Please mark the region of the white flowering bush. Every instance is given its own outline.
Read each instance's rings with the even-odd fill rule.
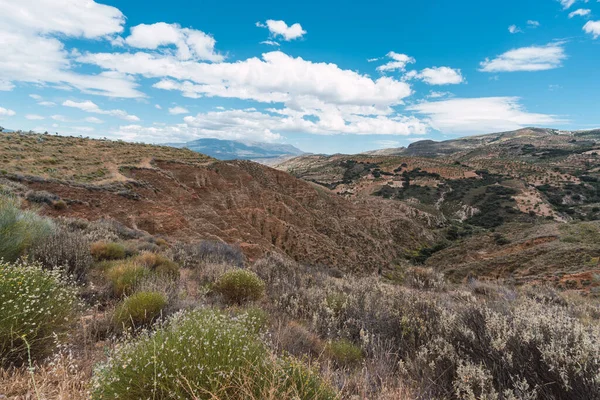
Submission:
[[[44,270],[40,265],[23,262],[15,264],[0,262],[0,365],[18,365],[28,360],[28,350],[32,359],[39,359],[50,355],[55,347],[66,334],[74,319],[78,301],[76,289],[63,279],[64,274],[56,270]]]
[[[95,370],[93,379],[92,398],[97,400],[106,399],[136,400],[143,399],[261,399],[265,393],[279,393],[273,398],[332,399],[336,396],[312,371],[292,361],[275,360],[257,336],[248,325],[247,316],[231,317],[210,309],[176,314],[166,326],[117,347],[106,363],[99,365]]]

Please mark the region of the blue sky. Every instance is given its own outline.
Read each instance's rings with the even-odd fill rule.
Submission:
[[[573,130],[599,127],[600,2],[593,0],[506,0],[499,4],[477,1],[382,1],[375,3],[331,1],[280,2],[182,1],[0,0],[0,125],[8,128],[158,143],[186,141],[204,137],[289,143],[309,152],[352,153],[379,148],[404,146],[423,137],[436,140],[535,126]]]

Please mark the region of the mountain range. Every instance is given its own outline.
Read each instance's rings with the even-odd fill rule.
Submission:
[[[250,160],[267,164],[271,164],[280,162],[288,158],[305,154],[303,151],[289,144],[281,144],[261,142],[247,142],[209,138],[205,138],[183,143],[173,143],[166,145],[179,148],[186,148],[215,158],[221,160],[231,160],[235,159],[244,160]]]

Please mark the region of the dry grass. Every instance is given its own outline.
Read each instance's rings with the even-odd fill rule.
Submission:
[[[62,353],[58,355],[49,363],[34,366],[33,375],[29,368],[24,368],[5,370],[0,369],[0,399],[21,400],[81,400],[89,398],[88,383],[91,376],[91,364],[93,360],[76,359],[71,355]]]
[[[98,183],[121,182],[126,179],[121,172],[121,167],[137,167],[146,168],[151,165],[150,160],[178,161],[195,165],[201,165],[213,160],[209,157],[186,149],[179,149],[163,146],[140,144],[106,140],[92,140],[80,137],[66,137],[60,136],[18,133],[3,133],[0,137],[0,165],[3,173],[22,174],[85,183]]]

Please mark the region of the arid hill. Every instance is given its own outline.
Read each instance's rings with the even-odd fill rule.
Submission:
[[[183,241],[211,239],[239,245],[251,259],[269,252],[283,252],[302,262],[335,266],[341,269],[371,270],[389,265],[401,256],[406,249],[419,247],[433,238],[422,223],[410,217],[415,210],[408,206],[396,206],[380,199],[367,202],[347,200],[323,188],[262,165],[246,161],[219,162],[193,152],[165,147],[86,139],[23,134],[2,134],[0,155],[4,182],[18,182],[26,187],[24,195],[31,203],[45,204],[43,212],[52,216],[77,217],[88,219],[111,218],[131,227]]]
[[[562,240],[567,224],[577,232],[582,222],[600,220],[600,131],[563,132],[551,129],[527,128],[516,131],[470,137],[440,142],[428,140],[413,143],[406,148],[390,149],[355,155],[312,155],[296,157],[276,167],[295,176],[328,188],[346,198],[367,201],[374,198],[419,209],[437,227],[438,242],[407,257],[414,262],[424,262],[456,279],[464,279],[471,276],[478,277],[512,279],[516,282],[531,282],[541,278],[564,286],[563,275],[596,273],[600,251],[596,243],[577,244],[579,239]],[[586,288],[600,285],[600,280],[588,281]],[[595,225],[586,225],[584,229],[596,231]]]

